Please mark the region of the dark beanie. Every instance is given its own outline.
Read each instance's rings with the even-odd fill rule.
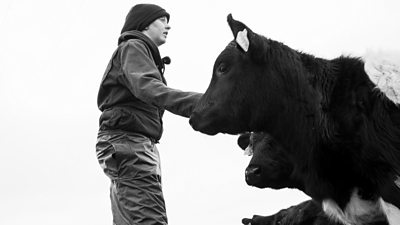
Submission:
[[[164,9],[157,5],[153,4],[138,4],[134,6],[133,6],[129,12],[126,17],[125,23],[121,31],[121,34],[126,31],[134,30],[141,31],[142,31],[155,20],[161,17],[166,16],[168,21],[169,21],[170,16]]]

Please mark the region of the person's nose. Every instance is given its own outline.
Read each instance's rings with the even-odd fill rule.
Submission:
[[[171,28],[171,26],[167,23],[165,27],[166,30],[170,30]]]

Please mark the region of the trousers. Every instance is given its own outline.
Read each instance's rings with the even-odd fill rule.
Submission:
[[[161,166],[159,153],[155,143],[148,138],[140,134],[117,131],[99,131],[96,147],[96,154],[99,163],[104,172],[111,180],[110,191],[111,206],[114,225],[168,225],[165,203],[162,190],[161,175]]]

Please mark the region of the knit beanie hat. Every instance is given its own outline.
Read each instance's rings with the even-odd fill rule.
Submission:
[[[129,12],[126,17],[125,23],[121,31],[121,34],[126,31],[134,30],[141,31],[142,31],[155,20],[161,17],[166,16],[168,21],[169,21],[170,16],[164,9],[157,5],[153,4],[138,4],[134,6],[133,6]]]

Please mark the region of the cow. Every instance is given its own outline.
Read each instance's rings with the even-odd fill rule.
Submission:
[[[261,132],[241,134],[238,139],[238,145],[244,150],[246,154],[252,156],[245,173],[245,179],[248,185],[260,188],[270,188],[274,189],[289,188],[296,188],[300,190],[304,190],[303,182],[293,169],[293,164],[283,148],[269,134]],[[307,225],[343,225],[339,222],[330,220],[324,213],[320,204],[313,200],[309,200],[280,211],[274,215],[268,216],[263,216],[255,215],[251,218],[244,218],[242,221],[243,224],[260,225],[271,225],[275,224],[298,225],[302,224]],[[367,224],[373,225],[387,225],[386,219],[382,212]]]
[[[234,19],[228,14],[228,22],[235,39],[230,42],[217,58],[214,65],[212,78],[209,86],[193,111],[189,121],[193,129],[209,135],[220,133],[235,134],[252,131],[269,133],[285,150],[289,158],[293,159],[294,169],[304,182],[304,193],[323,205],[324,212],[346,224],[365,224],[375,212],[382,211],[387,217],[390,225],[400,224],[400,191],[397,180],[400,173],[400,94],[399,68],[390,64],[391,72],[381,72],[385,75],[380,77],[381,68],[387,69],[389,66],[380,67],[359,57],[341,56],[328,60],[295,50],[282,43],[265,37],[254,32],[243,23]]]
[[[283,209],[276,213],[272,215],[268,216],[263,216],[255,215],[250,219],[245,217],[242,221],[243,224],[248,225],[248,224],[255,225],[343,225],[340,223],[331,221],[323,212],[319,204],[312,200],[308,200],[296,205],[292,206],[286,209]]]
[[[275,214],[268,216],[263,216],[255,215],[251,218],[245,218],[242,220],[242,224],[247,225],[343,225],[342,223],[330,220],[324,213],[322,209],[318,203],[312,200],[308,200],[296,205],[292,206],[286,209],[281,210]],[[381,220],[383,221],[379,221],[363,224],[364,225],[387,225],[387,221]]]

